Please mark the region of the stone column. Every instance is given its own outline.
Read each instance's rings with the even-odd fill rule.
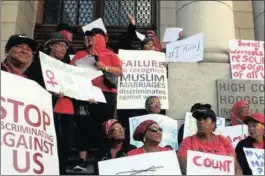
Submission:
[[[264,41],[264,1],[252,1],[253,14],[254,24],[255,35],[255,39],[260,41]]]
[[[211,104],[213,109],[217,112],[217,102],[216,79],[231,79],[231,77],[228,50],[228,41],[235,38],[234,14],[233,9],[233,1],[176,1],[176,26],[184,29],[184,38],[200,33],[204,33],[204,60],[199,63],[169,63],[169,103],[170,109],[167,111],[167,115],[179,120],[179,123],[182,123],[184,119],[185,113],[190,111],[191,106],[195,103],[207,103]]]

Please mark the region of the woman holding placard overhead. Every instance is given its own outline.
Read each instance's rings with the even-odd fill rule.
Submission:
[[[235,154],[234,149],[231,143],[224,137],[220,135],[217,135],[213,134],[214,129],[215,131],[216,125],[216,116],[213,110],[209,108],[205,107],[202,107],[198,109],[191,115],[197,120],[197,126],[198,130],[197,134],[188,137],[183,140],[179,147],[178,154],[179,161],[181,169],[183,174],[186,174],[187,159],[188,151],[189,150],[197,151],[202,152],[214,154],[218,155],[231,156],[235,158],[235,172],[237,175],[242,173],[241,169],[237,161]]]
[[[135,130],[133,136],[134,140],[143,142],[144,144],[142,147],[132,150],[127,153],[127,156],[129,156],[146,153],[154,152],[167,151],[171,149],[164,147],[160,147],[159,145],[161,141],[162,137],[163,129],[159,127],[159,126],[156,121],[151,120],[147,120],[140,123]]]
[[[264,140],[265,142],[264,131],[264,115],[260,113],[254,113],[250,115],[249,115],[244,118],[244,123],[248,125],[249,136],[245,139],[242,140],[237,144],[236,149],[236,154],[240,165],[242,169],[244,175],[253,175],[253,174],[248,164],[246,156],[244,152],[243,148],[265,149]]]

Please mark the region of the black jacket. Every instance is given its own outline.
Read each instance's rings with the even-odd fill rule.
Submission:
[[[243,175],[253,175],[251,169],[248,164],[243,148],[243,147],[248,148],[254,148],[253,144],[255,141],[256,140],[249,136],[247,138],[240,141],[237,145],[235,150],[237,157],[237,159],[242,169],[243,173]],[[265,146],[262,147],[265,149]],[[265,141],[265,136],[264,139]]]

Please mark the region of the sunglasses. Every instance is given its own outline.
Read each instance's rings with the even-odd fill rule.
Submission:
[[[161,128],[156,129],[158,128],[148,128],[148,132],[149,131],[153,133],[162,133],[163,131],[164,130],[160,127]]]

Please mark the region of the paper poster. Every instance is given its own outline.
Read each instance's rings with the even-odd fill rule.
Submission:
[[[186,112],[185,120],[184,125],[183,139],[189,136],[191,136],[197,133],[198,130],[197,129],[196,119],[193,117],[191,112]],[[216,128],[221,128],[225,127],[225,118],[219,117],[217,117],[216,126]]]
[[[187,165],[187,175],[235,175],[234,158],[230,156],[218,155],[207,153],[188,150]]]
[[[83,32],[85,32],[89,30],[89,31],[93,29],[94,28],[98,28],[102,29],[106,34],[107,32],[107,30],[106,29],[103,21],[102,18],[100,18],[82,27]]]
[[[98,162],[99,170],[99,175],[181,175],[181,173],[177,157],[175,151],[165,151],[161,152],[156,152],[137,155],[115,159],[107,160]]]
[[[233,126],[227,126],[223,128],[216,129],[214,133],[218,135],[221,135],[227,138],[232,144],[234,148],[235,148],[239,141],[246,138],[248,135],[248,126],[246,125],[237,125]]]
[[[201,61],[203,60],[204,44],[204,34],[202,33],[195,35],[188,38],[173,42],[167,44],[166,47],[166,58],[168,62],[196,62]]]
[[[243,148],[245,155],[247,159],[248,164],[252,171],[252,174],[255,175],[264,175],[264,149],[245,148]]]
[[[42,72],[45,84],[45,86],[47,90],[55,93],[59,93],[61,92],[66,96],[80,100],[87,101],[91,95],[92,91],[92,87],[91,78],[89,77],[90,73],[88,69],[74,66],[67,64],[66,64],[51,57],[41,52],[40,53],[40,57]]]
[[[162,109],[168,109],[168,91],[167,72],[165,64],[165,54],[161,52],[153,51],[145,51],[119,50],[119,57],[122,61],[123,75],[119,79],[118,86],[118,90],[117,109],[145,109],[145,100],[150,96],[158,96],[161,103]]]
[[[172,42],[176,41],[180,38],[181,34],[183,31],[183,29],[181,28],[166,28],[165,33],[163,38],[163,42]]]
[[[145,35],[142,34],[137,31],[134,32],[136,32],[136,36],[142,41],[145,39]]]
[[[1,71],[1,175],[59,175],[59,166],[57,150],[57,142],[55,130],[51,94],[49,93],[35,82],[16,75]]]
[[[264,41],[241,40],[230,40],[229,43],[230,65],[231,64],[232,79],[237,79],[256,80],[264,80]]]
[[[149,115],[138,116],[129,118],[130,132],[130,144],[135,145],[133,146],[139,147],[143,146],[143,143],[139,141],[135,141],[133,138],[133,134],[137,126],[142,122],[146,120],[152,120],[156,121],[163,130],[162,139],[162,140],[160,144],[161,147],[169,146],[175,150],[179,149],[178,148],[178,125],[177,120],[175,120],[167,116],[158,114],[147,114]]]
[[[76,61],[75,64],[77,67],[86,68],[88,69],[89,75],[91,79],[92,80],[104,74],[103,73],[101,70],[97,69],[96,65],[95,67],[96,62],[94,57],[92,56],[88,56],[83,58],[82,58]]]

